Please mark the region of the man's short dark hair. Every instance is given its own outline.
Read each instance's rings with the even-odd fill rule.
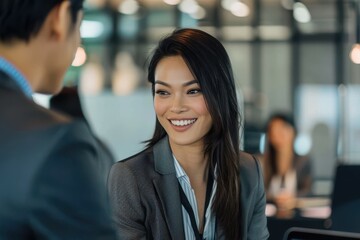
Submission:
[[[4,42],[8,42],[15,39],[29,41],[32,36],[36,35],[39,31],[45,20],[50,11],[58,4],[67,0],[0,0],[0,41]],[[82,10],[83,0],[69,0],[71,4],[71,10],[72,20],[74,24],[76,21],[77,13],[81,8]]]

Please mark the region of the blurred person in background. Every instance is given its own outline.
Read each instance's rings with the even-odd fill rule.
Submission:
[[[82,0],[0,0],[0,172],[0,239],[112,239],[116,237],[111,222],[109,205],[106,198],[105,186],[99,169],[100,161],[95,141],[87,125],[82,121],[73,120],[68,117],[41,107],[32,100],[33,92],[55,94],[61,89],[62,79],[73,58],[80,41],[80,23],[82,19]]]
[[[269,119],[266,128],[266,135],[267,137],[263,162],[265,187],[267,195],[267,200],[276,204],[279,209],[290,209],[294,207],[296,197],[305,196],[310,193],[312,184],[311,167],[311,163],[308,156],[301,156],[296,153],[294,149],[294,144],[296,137],[296,128],[293,120],[288,114],[282,113],[274,113]]]
[[[90,125],[87,120],[85,116],[83,111],[77,86],[73,86],[71,87],[64,87],[59,93],[55,95],[50,98],[49,105],[50,109],[60,112],[67,115],[72,118],[85,122],[90,129]],[[107,145],[99,138],[92,131],[94,139],[96,140],[99,154],[99,159],[101,159],[101,164],[100,168],[99,168],[106,183],[109,171],[112,165],[116,161],[111,151]]]
[[[148,142],[148,148],[140,153],[113,165],[109,177],[109,192],[114,211],[115,224],[122,239],[172,239],[176,240],[211,239],[235,239],[262,240],[268,238],[267,223],[265,212],[265,194],[260,163],[251,155],[239,150],[240,143],[239,132],[240,124],[239,111],[231,64],[225,49],[217,39],[198,29],[179,29],[160,41],[153,54],[148,69],[148,79],[152,85],[154,107],[156,114],[156,125],[154,135]]]

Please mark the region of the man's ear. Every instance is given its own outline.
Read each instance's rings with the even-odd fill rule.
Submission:
[[[53,40],[61,40],[67,37],[68,34],[71,21],[70,10],[69,12],[71,2],[66,0],[60,3],[55,7],[52,9],[48,16],[49,20],[50,34],[50,38]]]

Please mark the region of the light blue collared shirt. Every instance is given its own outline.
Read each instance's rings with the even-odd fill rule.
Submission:
[[[191,186],[189,178],[186,173],[177,160],[173,154],[173,156],[176,173],[177,178],[190,204],[192,208],[194,213],[197,226],[199,227],[199,221],[197,204],[195,195],[194,191]],[[206,220],[203,233],[203,239],[208,240],[215,239],[216,225],[216,219],[211,207],[214,200],[217,184],[216,179],[214,179],[213,186],[209,203],[208,208],[204,211],[206,211],[205,216]],[[195,235],[192,227],[191,222],[189,215],[184,206],[182,206],[183,220],[185,236],[185,240],[191,240],[195,239]]]
[[[2,57],[0,57],[0,71],[2,71],[8,75],[9,75],[11,79],[13,79],[15,83],[19,86],[24,93],[24,94],[30,98],[32,98],[33,91],[29,83],[20,71],[13,65],[4,58]]]

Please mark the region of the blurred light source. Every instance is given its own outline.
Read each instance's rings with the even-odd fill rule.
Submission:
[[[353,46],[351,51],[349,55],[352,62],[356,64],[360,64],[360,26],[359,22],[360,20],[360,6],[359,1],[354,1],[354,5],[356,18],[356,24],[355,22],[356,30],[356,42]]]
[[[309,154],[312,146],[312,141],[310,136],[306,134],[299,134],[296,138],[295,140],[294,147],[295,152],[300,155],[305,155]]]
[[[232,14],[238,17],[244,17],[248,16],[250,12],[249,7],[245,4],[239,1],[235,1],[237,2],[232,3],[231,8],[231,10],[230,10]]]
[[[134,62],[133,57],[129,53],[125,52],[121,52],[116,55],[115,67],[114,71],[112,75],[112,90],[114,94],[119,95],[127,95],[132,93],[136,89],[140,82],[140,70]]]
[[[201,19],[205,18],[206,14],[206,10],[202,7],[198,5],[198,7],[195,13],[190,14],[191,17],[195,19]]]
[[[266,145],[266,134],[262,133],[260,139],[259,145],[259,149],[261,154],[264,154]]]
[[[221,3],[222,7],[227,10],[230,11],[231,11],[231,7],[233,3],[237,2],[237,0],[222,0]]]
[[[80,31],[80,33],[82,38],[95,38],[99,37],[103,34],[104,30],[104,26],[101,22],[95,21],[83,20],[81,24]]]
[[[349,55],[350,55],[350,58],[352,62],[356,64],[360,64],[360,45],[359,43],[355,43],[357,44],[354,44],[352,49]]]
[[[87,62],[82,69],[80,76],[79,86],[80,92],[85,94],[88,95],[94,95],[98,94],[103,90],[105,75],[103,68],[98,62]]]
[[[118,9],[120,13],[127,14],[134,14],[138,11],[139,7],[139,3],[135,0],[125,0],[120,4]]]
[[[310,13],[308,9],[304,4],[300,2],[296,2],[294,5],[293,16],[295,20],[301,23],[307,23],[311,21],[311,17]]]
[[[191,14],[195,14],[197,11],[199,7],[198,3],[194,0],[183,0],[179,5],[179,10],[185,13]]]
[[[177,5],[182,1],[180,0],[163,0],[163,2],[169,5]]]
[[[221,3],[222,7],[227,10],[231,12],[234,15],[238,17],[245,17],[249,15],[250,11],[248,6],[244,3],[238,0],[222,0]]]
[[[281,0],[281,4],[284,8],[288,10],[292,10],[293,9],[294,1],[295,0]]]
[[[78,47],[73,61],[71,66],[78,67],[84,64],[86,61],[87,56],[85,51],[83,47]]]

